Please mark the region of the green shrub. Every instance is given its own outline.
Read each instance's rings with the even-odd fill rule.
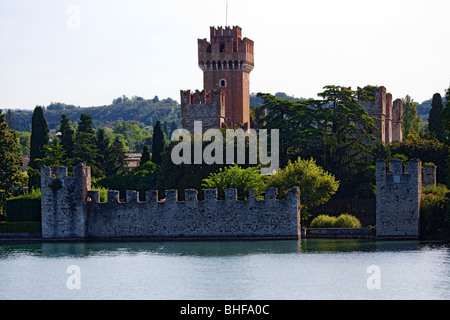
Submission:
[[[325,171],[322,167],[317,165],[314,159],[305,160],[299,157],[295,162],[289,161],[288,165],[284,168],[279,170],[276,174],[268,177],[267,183],[267,187],[272,187],[277,188],[281,199],[292,187],[300,186],[302,210],[302,215],[307,214],[312,207],[321,205],[325,203],[330,199],[332,195],[336,193],[339,187],[339,181],[336,181],[335,176]]]
[[[255,192],[255,196],[259,198],[265,189],[265,176],[261,175],[259,167],[254,167],[242,168],[236,164],[235,164],[225,168],[224,169],[220,168],[218,173],[212,173],[205,179],[203,179],[202,187],[205,189],[218,189],[218,199],[224,199],[224,191],[227,189],[237,189],[238,197],[241,200],[245,200],[248,193],[248,189],[253,188]]]
[[[9,222],[21,222],[30,221],[41,222],[41,194],[40,189],[33,189],[32,191],[26,194],[8,199],[6,203],[6,220]]]
[[[344,213],[337,217],[326,215],[320,215],[313,219],[310,224],[309,228],[361,228],[361,224],[358,218],[354,216]]]
[[[337,218],[333,216],[325,215],[320,215],[318,216],[312,220],[309,227],[312,228],[333,228],[335,224]]]
[[[336,220],[334,228],[361,228],[361,224],[358,218],[349,214],[341,214]]]
[[[449,203],[449,191],[445,185],[439,185],[435,186],[425,186],[422,190],[420,213],[420,222],[421,234],[426,236],[445,235],[450,234],[450,218],[448,201]]]
[[[99,198],[100,202],[107,202],[107,193],[108,189],[104,187],[94,187],[90,189],[93,191],[99,191]]]
[[[34,233],[41,232],[41,223],[39,222],[1,222],[0,225],[0,233]]]

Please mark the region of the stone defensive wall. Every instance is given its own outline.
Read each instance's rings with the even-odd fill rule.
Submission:
[[[73,177],[68,177],[66,167],[51,168],[42,166],[41,173],[42,238],[47,239],[80,238],[89,239],[114,239],[133,238],[158,239],[189,238],[193,239],[214,238],[222,239],[229,238],[268,238],[287,239],[298,238],[300,234],[300,217],[299,188],[295,187],[289,191],[283,201],[277,199],[277,189],[271,188],[266,190],[264,200],[256,199],[253,190],[249,191],[248,200],[238,201],[236,189],[225,190],[225,200],[217,200],[217,190],[204,190],[204,201],[197,201],[197,190],[185,190],[185,201],[178,201],[178,190],[166,190],[164,199],[158,201],[158,191],[146,191],[145,201],[140,202],[138,191],[126,191],[126,202],[120,202],[118,191],[108,191],[107,202],[99,202],[99,191],[90,191],[90,168],[83,163],[73,168]]]

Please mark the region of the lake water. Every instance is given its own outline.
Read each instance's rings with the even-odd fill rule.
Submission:
[[[0,299],[100,299],[229,300],[353,299],[450,299],[450,244],[440,242],[349,240],[303,239],[275,241],[139,242],[0,244]]]

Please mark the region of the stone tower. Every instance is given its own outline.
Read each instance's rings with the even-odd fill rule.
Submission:
[[[224,92],[224,99],[223,104],[215,108],[224,108],[223,114],[216,115],[223,118],[217,121],[223,126],[236,127],[240,127],[246,129],[250,128],[250,100],[249,75],[254,66],[254,62],[253,49],[254,45],[253,41],[247,38],[242,38],[242,29],[237,26],[232,27],[210,27],[210,42],[206,39],[198,39],[198,63],[203,72],[204,95],[213,92]],[[187,108],[183,108],[186,104],[186,92],[182,93],[182,116],[188,117]],[[182,126],[187,129],[190,128]]]
[[[82,238],[86,236],[86,212],[85,201],[91,186],[91,170],[85,163],[81,163],[73,168],[73,177],[68,177],[67,167],[57,167],[53,168],[47,167],[41,167],[41,198],[42,224],[42,236],[44,239],[51,238]]]
[[[375,99],[371,101],[360,101],[360,104],[363,105],[369,116],[374,117],[375,126],[380,130],[377,132],[373,133],[376,138],[386,144],[396,141],[403,141],[402,132],[402,121],[403,113],[402,100],[400,99],[393,100],[392,94],[388,93],[385,87],[381,86],[377,87],[367,86],[364,89],[373,93]]]
[[[376,162],[376,232],[377,238],[419,238],[419,223],[420,207],[422,188],[422,170],[421,161],[417,159],[412,159],[404,170],[400,160],[395,159],[390,162],[390,172],[388,173],[386,169],[386,163],[383,159]]]

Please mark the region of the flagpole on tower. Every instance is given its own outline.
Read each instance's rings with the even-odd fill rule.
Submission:
[[[228,0],[226,2],[226,22],[225,26],[229,25],[228,24]]]

